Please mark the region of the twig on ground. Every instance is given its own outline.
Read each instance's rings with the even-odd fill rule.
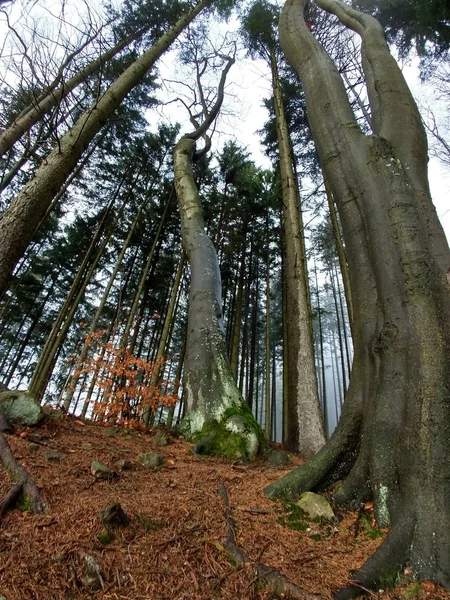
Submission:
[[[219,482],[219,492],[225,507],[226,531],[226,538],[224,541],[224,545],[229,554],[230,558],[240,567],[251,564],[260,583],[272,590],[275,594],[279,595],[283,594],[287,597],[297,600],[323,600],[321,596],[309,593],[290,581],[282,574],[275,569],[273,569],[264,564],[258,562],[252,563],[249,561],[243,551],[237,545],[235,533],[235,525],[229,503],[227,491],[223,482]]]

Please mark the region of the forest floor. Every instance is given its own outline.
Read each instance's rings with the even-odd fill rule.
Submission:
[[[26,467],[41,489],[51,510],[43,516],[15,510],[8,512],[0,523],[0,596],[7,600],[75,600],[81,599],[142,600],[237,600],[241,599],[266,600],[279,597],[259,583],[253,564],[257,562],[277,570],[305,591],[329,600],[333,591],[348,583],[351,571],[361,566],[380,544],[384,534],[371,527],[370,505],[363,513],[339,510],[333,523],[305,523],[292,506],[268,500],[263,494],[264,487],[293,468],[274,466],[261,459],[252,464],[241,464],[225,459],[199,457],[193,453],[192,446],[180,438],[170,437],[170,445],[154,449],[150,445],[153,432],[107,428],[70,419],[46,418],[42,425],[32,430],[19,430],[7,438],[16,458]],[[409,582],[406,576],[392,592],[381,591],[370,596],[381,599],[408,598],[450,599],[450,593],[428,582],[417,584]],[[119,503],[130,518],[130,526],[117,530],[114,541],[104,546],[98,538],[102,528],[98,514],[106,505]],[[240,568],[231,563],[225,549],[227,514],[219,488],[222,484],[226,488],[235,525],[236,541],[248,559],[248,564]],[[132,465],[110,481],[95,479],[91,472],[91,461],[96,460],[116,470],[115,463],[122,458]],[[93,557],[101,569],[103,586],[96,592],[82,584],[87,555]],[[154,450],[165,459],[161,468],[149,472],[135,460],[138,454]],[[7,493],[10,483],[4,471],[0,470],[0,499]],[[59,460],[48,460],[49,449],[63,453]],[[294,465],[302,462],[296,456],[291,456]],[[29,442],[37,436],[41,436],[38,444]]]

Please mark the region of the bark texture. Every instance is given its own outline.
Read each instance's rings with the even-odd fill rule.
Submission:
[[[103,96],[82,115],[73,126],[62,138],[37,171],[35,176],[19,193],[0,219],[0,293],[6,289],[17,261],[24,253],[54,197],[67,178],[94,137],[112,116],[122,101],[190,23],[213,0],[202,0],[170,29],[147,51],[129,67],[122,74],[108,89]]]
[[[358,595],[365,588],[376,588],[380,581],[386,586],[408,559],[416,579],[433,581],[450,588],[450,497],[448,493],[450,477],[450,297],[449,292],[450,252],[430,197],[427,176],[427,142],[417,108],[398,66],[389,52],[379,22],[338,0],[317,0],[320,7],[337,15],[341,22],[361,35],[363,62],[372,113],[373,133],[365,136],[358,127],[337,68],[311,34],[302,16],[307,0],[287,0],[280,22],[280,36],[285,55],[304,83],[309,119],[323,170],[337,206],[342,224],[352,289],[355,359],[341,420],[331,439],[314,458],[265,490],[270,496],[295,497],[305,490],[320,488],[347,475],[335,496],[336,501],[349,504],[373,499],[377,523],[392,526],[386,540],[370,560],[352,577],[356,583],[336,593],[342,599]]]
[[[287,448],[306,457],[314,455],[325,443],[325,436],[318,394],[318,388],[313,346],[312,325],[302,218],[297,181],[294,173],[291,143],[286,118],[275,55],[272,50],[271,55],[271,65],[277,135],[280,158],[280,167],[284,220],[286,257],[284,275],[286,283],[286,323],[289,333],[287,340],[287,353],[288,367],[287,426],[285,442]]]

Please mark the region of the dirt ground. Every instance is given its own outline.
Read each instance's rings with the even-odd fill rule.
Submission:
[[[262,492],[263,488],[292,468],[278,467],[261,460],[251,464],[239,464],[230,460],[199,457],[192,452],[192,445],[172,436],[169,445],[155,449],[149,445],[154,432],[116,430],[66,419],[48,418],[35,430],[20,430],[6,437],[16,457],[29,471],[41,489],[50,507],[48,514],[35,515],[17,510],[9,511],[0,523],[0,595],[6,600],[79,600],[84,599],[139,600],[236,600],[243,599],[268,600],[278,596],[259,584],[252,563],[258,562],[278,571],[307,592],[329,599],[333,591],[349,582],[351,571],[359,568],[383,540],[362,524],[370,522],[370,506],[364,514],[339,511],[335,522],[328,524],[311,523],[304,531],[290,528],[288,524],[296,526],[291,507],[267,500]],[[405,576],[394,591],[371,594],[373,598],[409,598],[450,599],[449,593],[430,583],[414,584]],[[224,547],[226,526],[225,507],[218,488],[221,483],[225,486],[236,527],[236,542],[250,561],[243,569],[232,564]],[[97,513],[106,506],[117,502],[130,517],[130,526],[117,530],[113,541],[105,546],[97,539],[103,528]],[[84,582],[86,555],[93,557],[101,569],[102,587],[98,590],[89,589]],[[156,450],[164,459],[162,468],[149,472],[135,460],[138,454]],[[112,481],[96,480],[90,471],[93,459],[118,472]],[[0,499],[11,486],[6,472],[0,470]],[[120,458],[130,461],[132,469],[119,471],[115,464]],[[65,453],[61,460],[49,460],[46,454],[50,449]],[[37,435],[41,437],[38,442],[29,442]],[[300,460],[292,455],[293,462],[298,465]]]

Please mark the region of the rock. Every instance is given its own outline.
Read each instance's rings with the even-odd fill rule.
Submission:
[[[158,467],[163,463],[163,459],[157,454],[152,452],[148,452],[140,455],[136,459],[139,463],[145,467],[150,470],[156,469]]]
[[[287,465],[292,464],[292,462],[288,455],[284,452],[279,450],[273,449],[269,449],[266,454],[266,460],[270,463],[276,465]]]
[[[93,450],[93,448],[92,444],[88,442],[83,442],[81,446],[81,449],[87,452],[89,452]]]
[[[114,463],[118,470],[122,471],[125,470],[131,470],[133,465],[132,464],[130,460],[126,459],[119,459]]]
[[[92,461],[91,466],[91,472],[93,476],[97,479],[110,480],[118,476],[117,474],[101,463],[97,461]]]
[[[99,511],[98,516],[99,520],[106,528],[110,529],[122,527],[127,527],[130,522],[130,518],[125,512],[122,508],[120,504],[116,503],[118,504],[109,505]]]
[[[34,453],[38,451],[40,447],[39,444],[35,443],[30,443],[29,442],[28,447],[29,452],[30,452]]]
[[[100,590],[103,586],[103,581],[100,567],[96,561],[92,556],[86,554],[84,557],[85,566],[84,571],[84,575],[81,579],[84,586],[89,588],[92,590]]]
[[[159,447],[168,445],[170,440],[169,441],[169,436],[163,431],[162,430],[158,430],[155,435],[151,438],[150,443],[151,446]]]
[[[323,496],[310,492],[305,492],[300,497],[300,499],[295,503],[312,519],[318,519],[333,520],[335,517],[334,513],[328,501]]]
[[[6,418],[12,424],[31,426],[36,426],[43,418],[44,414],[39,405],[35,400],[33,396],[25,391],[4,391],[0,393],[0,403]]]
[[[65,454],[57,450],[49,449],[51,450],[46,450],[44,453],[44,458],[49,461],[59,462],[60,461],[66,456]]]
[[[46,436],[34,433],[29,433],[27,437],[28,441],[31,442],[39,444],[40,443],[46,439],[47,439]]]

